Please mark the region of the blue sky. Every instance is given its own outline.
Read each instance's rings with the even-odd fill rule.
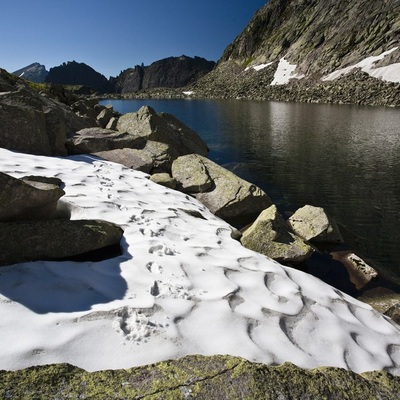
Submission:
[[[217,61],[224,50],[246,26],[256,11],[268,1],[266,0],[111,0],[8,0],[2,6],[0,29],[0,67],[12,72],[35,62],[43,63],[47,69],[68,61],[84,62],[107,77],[118,75],[122,70],[142,63],[146,65],[163,58],[182,55],[203,57],[207,59]]]

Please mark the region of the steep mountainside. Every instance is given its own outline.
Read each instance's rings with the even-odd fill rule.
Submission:
[[[383,0],[379,1],[360,0],[271,0],[258,11],[245,29],[225,51],[214,70],[191,88],[200,96],[217,97],[275,98],[285,100],[350,102],[400,105],[399,97],[400,67],[400,0]]]
[[[173,88],[181,87],[192,83],[212,70],[216,64],[212,61],[209,61],[203,58],[197,57],[192,58],[183,55],[180,57],[171,57],[157,61],[148,66],[138,66],[123,71],[114,81],[115,91],[119,93],[124,93],[135,92],[144,89],[164,87]]]
[[[45,66],[38,63],[34,63],[29,65],[14,72],[12,73],[15,75],[23,78],[33,82],[40,83],[44,82],[47,75],[48,75],[48,71],[46,70]]]
[[[112,86],[107,78],[102,75],[89,66],[83,63],[79,63],[72,61],[73,62],[68,62],[56,67],[51,68],[46,78],[46,82],[59,84],[82,85],[90,87],[101,93],[105,93],[112,92],[113,90]]]

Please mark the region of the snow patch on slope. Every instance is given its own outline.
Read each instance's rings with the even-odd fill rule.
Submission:
[[[364,72],[368,73],[370,76],[387,81],[392,82],[400,82],[400,63],[396,63],[383,67],[374,68],[375,63],[383,59],[388,55],[399,49],[396,47],[383,53],[378,56],[374,56],[368,57],[356,64],[348,67],[337,70],[327,75],[322,78],[323,81],[332,81],[342,76],[347,74],[356,68],[360,68]]]

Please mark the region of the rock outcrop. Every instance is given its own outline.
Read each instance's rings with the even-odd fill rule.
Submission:
[[[46,95],[42,95],[30,88],[26,82],[10,75],[5,70],[0,70],[0,146],[12,150],[33,154],[57,156],[68,154],[65,146],[66,138],[80,129],[90,126],[90,121],[79,117],[66,105],[54,100]]]
[[[189,154],[178,158],[173,162],[172,169],[172,176],[177,182],[177,188],[185,192],[190,193],[216,215],[225,220],[232,223],[247,223],[257,216],[262,210],[271,205],[271,201],[265,193],[258,187],[240,178],[231,172],[202,156],[197,154]]]
[[[126,399],[224,399],[261,399],[278,400],[301,399],[306,400],[323,399],[348,399],[357,400],[374,399],[391,400],[400,397],[400,378],[383,371],[363,373],[359,375],[343,369],[326,367],[309,370],[302,369],[290,363],[272,367],[247,361],[236,357],[224,356],[187,356],[179,359],[123,370],[110,370],[91,373],[68,364],[38,366],[16,371],[0,371],[0,396],[5,399],[78,398],[109,399],[113,398]]]
[[[212,70],[215,66],[215,62],[205,60],[204,58],[196,57],[192,58],[183,55],[179,57],[171,57],[157,61],[148,66],[135,66],[135,68],[130,68],[124,71],[117,77],[112,80],[115,87],[115,92],[120,93],[125,93],[136,92],[143,89],[165,87],[176,88],[185,86],[194,82]]]
[[[258,252],[280,262],[287,263],[300,263],[310,257],[314,250],[311,246],[304,242],[302,238],[289,231],[285,221],[278,211],[275,205],[272,205],[263,211],[249,228],[244,231],[241,242],[245,247]]]

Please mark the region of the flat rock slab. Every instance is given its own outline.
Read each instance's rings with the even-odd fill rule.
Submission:
[[[0,265],[9,265],[22,262],[41,260],[53,260],[75,256],[117,244],[120,240],[123,234],[122,228],[110,222],[99,220],[76,220],[54,219],[55,220],[37,221],[25,221],[0,223],[0,242],[2,245],[2,250],[0,254]]]
[[[97,399],[163,399],[168,400],[191,399],[263,399],[278,400],[301,399],[305,400],[324,399],[350,399],[354,400],[377,399],[388,400],[400,397],[400,378],[383,371],[370,372],[359,375],[343,369],[325,367],[308,370],[302,369],[290,363],[277,366],[269,366],[250,362],[240,358],[220,355],[207,357],[203,356],[187,356],[182,358],[124,370],[108,370],[96,372],[88,372],[68,364],[38,366],[16,371],[0,371],[0,397],[6,399],[64,399],[68,398]]]
[[[67,140],[67,147],[70,154],[82,154],[126,148],[134,148],[143,144],[143,141],[141,141],[127,133],[96,127],[91,128],[87,128],[77,131],[75,135]]]

